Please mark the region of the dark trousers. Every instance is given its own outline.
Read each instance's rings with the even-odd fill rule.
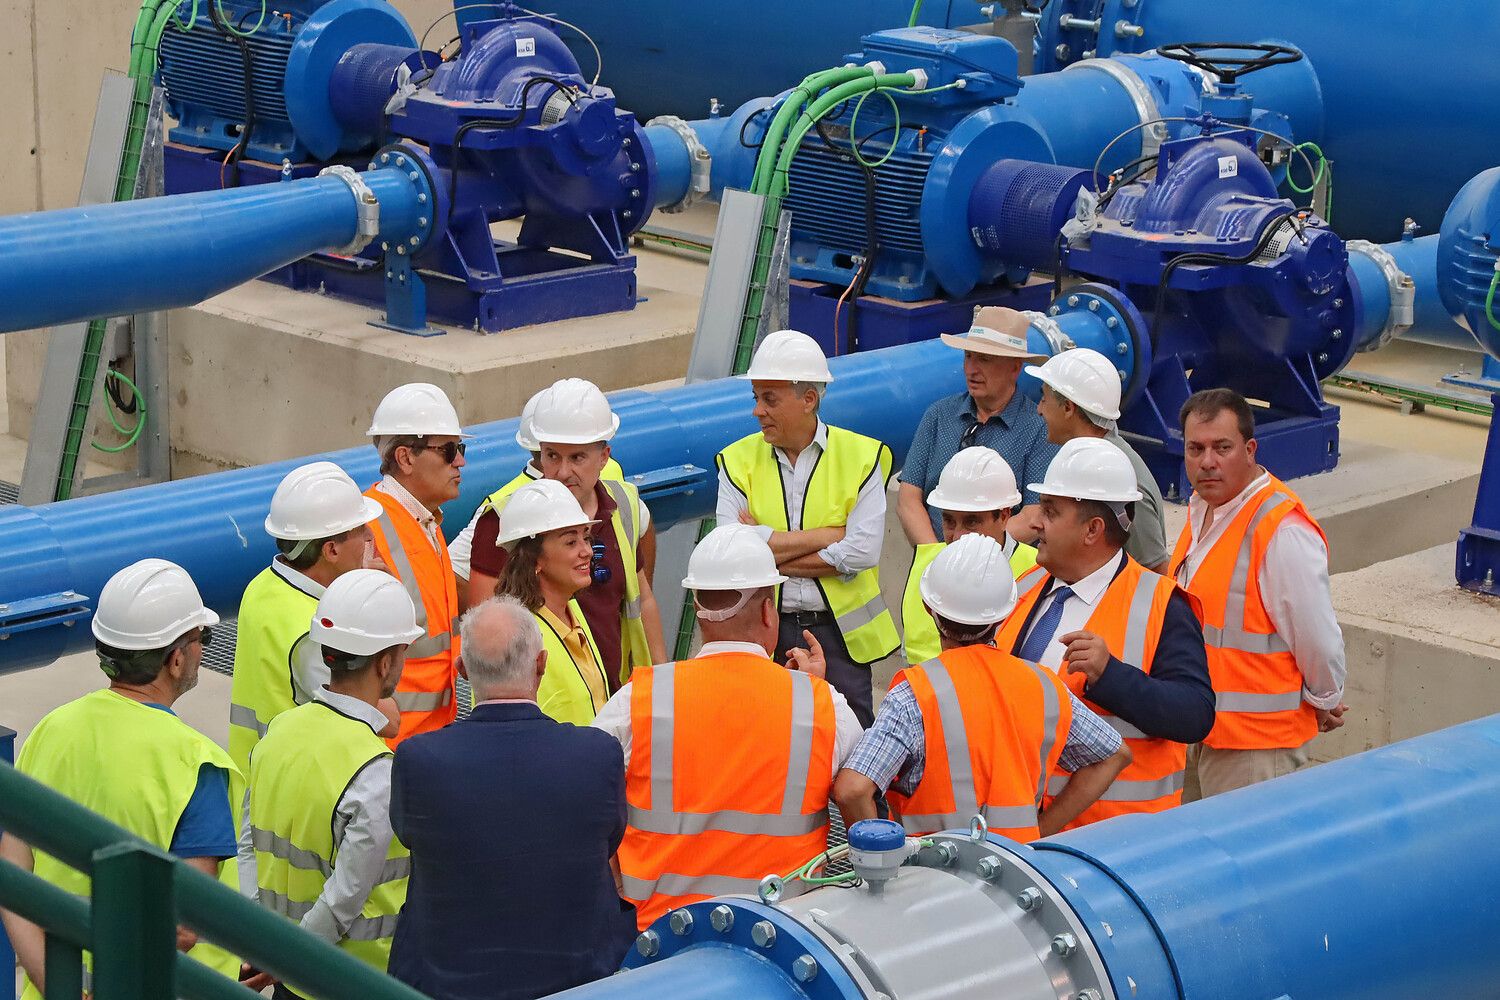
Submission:
[[[802,634],[804,629],[811,632],[821,646],[827,665],[826,680],[843,695],[862,726],[869,729],[874,719],[871,668],[867,665],[857,664],[850,659],[842,636],[834,624],[830,613],[801,613],[783,612],[781,620],[775,659],[784,663],[786,651],[791,648],[806,647],[807,643]]]

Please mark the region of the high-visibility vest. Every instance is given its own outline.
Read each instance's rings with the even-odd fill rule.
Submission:
[[[632,746],[627,773],[628,826],[618,853],[625,897],[635,902],[641,929],[672,908],[722,893],[755,893],[763,876],[788,873],[826,850],[836,733],[833,697],[826,682],[752,654],[731,652],[637,670],[631,685]]]
[[[1318,734],[1316,710],[1302,699],[1303,678],[1287,640],[1276,632],[1260,593],[1259,575],[1270,540],[1283,520],[1294,511],[1303,514],[1327,545],[1326,536],[1296,494],[1273,475],[1265,487],[1249,498],[1203,557],[1186,589],[1201,601],[1208,663],[1216,699],[1216,722],[1204,743],[1217,749],[1267,749],[1300,747]],[[1170,563],[1174,579],[1191,546],[1191,525],[1184,525]]]
[[[872,476],[879,476],[882,489],[890,478],[893,459],[889,447],[872,438],[832,426],[827,428],[827,444],[814,467],[805,492],[800,526],[802,530],[845,525],[862,487]],[[865,665],[886,657],[900,645],[900,638],[880,590],[877,566],[860,572],[847,582],[837,575],[814,579],[833,615],[851,660]],[[779,531],[789,531],[789,513],[778,460],[772,447],[758,432],[740,439],[719,453],[715,460],[734,486],[746,497],[749,511],[758,523]]]
[[[1086,676],[1080,673],[1067,674],[1063,668],[1058,674],[1071,691],[1125,739],[1134,759],[1095,803],[1065,828],[1070,829],[1124,813],[1163,811],[1181,804],[1186,760],[1186,745],[1150,736],[1085,697]],[[1169,600],[1178,589],[1172,579],[1157,575],[1126,556],[1124,565],[1104,593],[1084,627],[1104,639],[1110,654],[1124,663],[1150,674]],[[1022,629],[1053,579],[1046,573],[1020,599],[1016,608],[997,633],[996,645],[1010,651],[1018,646]],[[1058,795],[1070,776],[1065,771],[1049,778],[1048,796]],[[1185,594],[1196,613],[1197,600]]]
[[[339,863],[339,851],[333,833],[337,804],[356,775],[373,761],[392,754],[386,744],[364,721],[345,715],[326,703],[313,701],[278,716],[253,755],[250,776],[249,818],[256,861],[257,898],[262,906],[299,922],[313,907]],[[338,946],[381,971],[385,972],[399,913],[406,897],[411,864],[409,850],[393,835],[384,866],[358,917],[352,921]]]
[[[196,789],[200,768],[206,763],[223,769],[228,773],[230,816],[238,816],[245,782],[226,751],[170,713],[102,688],[57,708],[41,720],[23,744],[16,767],[25,774],[162,849],[168,851],[180,819]],[[92,880],[54,856],[35,850],[34,874],[62,890],[88,899]],[[190,956],[233,980],[238,980],[239,959],[202,940],[191,951]],[[238,892],[239,885],[234,857],[220,864],[219,880]],[[28,980],[23,1000],[40,1000],[40,994]],[[89,988],[91,956],[85,953],[85,990]]]
[[[248,774],[250,755],[272,719],[296,706],[296,695],[291,673],[291,648],[307,632],[320,598],[299,589],[269,566],[249,583],[240,602],[231,691],[228,743],[230,756],[242,773]]]
[[[394,698],[402,715],[398,736],[388,742],[393,747],[412,734],[438,729],[453,721],[458,713],[455,698],[459,638],[457,633],[458,603],[455,579],[440,528],[436,548],[413,516],[394,497],[373,486],[364,493],[381,504],[384,513],[371,525],[375,548],[387,568],[401,581],[416,609],[416,622],[427,634],[407,647],[404,669]]]
[[[922,664],[905,668],[893,678],[893,687],[905,680],[911,686],[923,719],[926,768],[914,792],[908,796],[889,788],[886,793],[908,833],[918,835],[949,829],[966,829],[974,815],[983,814],[990,831],[1023,843],[1039,838],[1038,822],[1048,777],[1056,768],[1071,726],[1072,709],[1066,688],[1052,672],[987,645],[953,648]]]
[[[607,462],[600,480],[617,506],[610,519],[624,568],[624,599],[621,609],[621,646],[622,662],[618,665],[620,685],[628,681],[632,670],[637,667],[650,665],[652,658],[647,641],[643,622],[637,551],[642,531],[638,515],[639,493],[635,486],[624,482],[620,467],[612,459]],[[487,496],[481,507],[481,513],[490,511],[501,512],[512,494],[522,486],[533,481],[526,472]]]
[[[562,636],[540,612],[534,612],[547,654],[547,664],[539,687],[537,699],[540,710],[557,721],[585,726],[590,724],[609,698],[609,689],[602,660],[590,628],[576,600],[569,600],[568,610],[574,622],[582,631],[585,642],[593,657],[592,662],[581,662],[574,659]]]
[[[938,656],[941,651],[941,644],[935,621],[927,611],[919,587],[922,574],[948,543],[936,542],[917,545],[903,596],[902,612],[903,649],[908,663],[917,664]],[[1037,550],[1032,546],[1017,542],[1008,559],[1015,577],[1019,580],[1036,566]]]

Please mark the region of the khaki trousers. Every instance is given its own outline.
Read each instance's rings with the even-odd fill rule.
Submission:
[[[1291,773],[1306,765],[1309,758],[1306,746],[1288,749],[1221,750],[1202,744],[1193,744],[1188,749],[1183,801],[1190,802],[1251,785]]]

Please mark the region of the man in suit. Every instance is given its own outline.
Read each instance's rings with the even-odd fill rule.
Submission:
[[[462,670],[474,689],[476,704],[469,721],[410,739],[397,747],[393,776],[392,826],[412,854],[412,874],[390,961],[390,974],[438,1000],[531,1000],[608,976],[618,967],[636,932],[635,909],[619,898],[610,863],[626,829],[626,804],[623,756],[619,744],[604,732],[557,723],[542,714],[535,700],[547,660],[533,616],[514,598],[496,597],[472,608],[461,618]]]

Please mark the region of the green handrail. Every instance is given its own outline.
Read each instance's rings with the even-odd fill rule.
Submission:
[[[176,920],[207,940],[280,979],[301,994],[329,1000],[426,1000],[424,995],[300,929],[295,923],[250,901],[208,875],[176,859],[170,859]],[[93,875],[99,854],[125,845],[161,853],[149,843],[5,764],[0,764],[0,827],[85,874]],[[12,865],[0,861],[0,907],[17,913],[48,931],[50,963],[52,940],[64,941],[72,950],[97,948],[111,940],[128,940],[121,932],[98,934],[90,902],[73,896]],[[175,954],[176,992],[189,1000],[246,1000],[253,994],[184,954]]]

